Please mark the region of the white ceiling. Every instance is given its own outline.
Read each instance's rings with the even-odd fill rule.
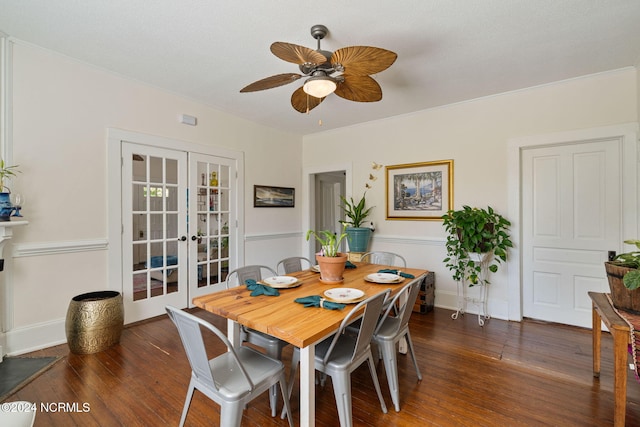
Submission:
[[[14,37],[176,93],[246,119],[298,134],[308,134],[552,82],[630,66],[638,66],[640,58],[640,0],[326,0],[314,2],[285,0],[0,0],[0,31]],[[308,114],[300,114],[290,106],[290,95],[303,83],[302,79],[285,86],[253,93],[239,93],[239,89],[252,82],[275,74],[299,72],[296,65],[280,60],[268,50],[273,41],[282,41],[317,48],[309,29],[315,24],[326,24],[330,33],[322,42],[322,49],[333,51],[344,46],[363,45],[380,47],[396,52],[399,58],[390,68],[375,76],[383,91],[383,100],[373,103],[357,103],[331,95],[319,106]]]

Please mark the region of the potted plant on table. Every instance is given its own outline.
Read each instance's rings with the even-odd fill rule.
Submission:
[[[640,240],[629,239],[624,241],[625,244],[635,245],[637,250],[619,254],[613,260],[605,262],[605,268],[611,293],[611,297],[613,304],[616,308],[640,313]]]
[[[450,210],[443,218],[443,224],[448,234],[446,244],[447,256],[444,260],[447,266],[453,273],[454,280],[468,282],[470,286],[490,283],[483,273],[483,267],[486,266],[487,270],[494,273],[498,270],[498,264],[502,261],[506,261],[508,248],[513,246],[508,233],[510,222],[491,208],[483,209],[464,206],[462,210]]]
[[[341,196],[342,203],[341,207],[345,215],[345,220],[339,221],[345,228],[348,238],[349,250],[352,252],[367,252],[372,231],[372,227],[363,226],[365,221],[372,211],[373,207],[366,208],[366,192],[373,186],[369,184],[378,179],[376,175],[370,173],[368,180],[365,184],[365,190],[360,200],[356,202],[353,197],[348,198]],[[372,170],[378,170],[383,166],[374,162],[372,162]]]
[[[7,166],[4,159],[0,159],[0,221],[9,221],[11,214],[15,209],[10,200],[10,189],[6,185],[6,179],[14,176],[20,172],[16,169],[20,166],[16,165]]]
[[[343,282],[343,273],[346,266],[347,254],[339,252],[340,243],[348,236],[344,231],[338,236],[334,232],[327,230],[317,232],[313,230],[309,230],[306,235],[307,242],[312,235],[320,244],[322,249],[316,256],[320,271],[320,277],[322,282],[334,284]]]

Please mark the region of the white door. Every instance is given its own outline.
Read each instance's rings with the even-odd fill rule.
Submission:
[[[621,217],[622,149],[619,137],[591,142],[585,142],[523,150],[522,157],[522,246],[523,313],[525,317],[585,327],[591,327],[591,303],[587,291],[608,292],[603,263],[607,257],[607,251],[621,247]]]
[[[195,213],[189,215],[190,252],[189,261],[189,299],[225,288],[226,275],[235,268],[237,246],[237,211],[233,208],[237,190],[235,160],[202,154],[189,153],[189,212]]]
[[[122,187],[123,261],[122,276],[126,323],[164,314],[166,305],[186,307],[188,294],[187,283],[188,250],[187,231],[187,156],[185,152],[130,143],[123,143]]]
[[[316,223],[314,230],[318,231],[323,230],[330,230],[337,234],[341,232],[342,225],[338,222],[344,218],[342,210],[340,207],[342,203],[339,196],[344,195],[345,179],[343,170],[335,172],[321,173],[316,175],[316,187],[315,191],[316,197]],[[320,245],[316,240],[316,252],[320,250]],[[345,245],[343,241],[341,250],[345,252]]]

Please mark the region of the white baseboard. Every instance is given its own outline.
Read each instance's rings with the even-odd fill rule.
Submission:
[[[8,356],[14,356],[26,353],[61,344],[66,343],[65,324],[65,319],[60,319],[54,321],[31,325],[27,327],[19,328],[15,328],[5,333],[6,342],[6,346],[5,350]]]

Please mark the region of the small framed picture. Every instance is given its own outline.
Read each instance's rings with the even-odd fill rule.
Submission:
[[[254,185],[254,207],[295,207],[295,189],[293,188],[258,185]]]
[[[453,160],[436,161],[386,166],[386,218],[392,220],[442,220],[442,218],[453,205]]]

